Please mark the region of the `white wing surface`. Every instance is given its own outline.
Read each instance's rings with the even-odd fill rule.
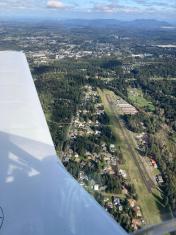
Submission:
[[[53,143],[37,94],[29,68],[25,55],[21,52],[4,51],[0,53],[0,235],[121,235],[126,234],[124,231],[86,191],[81,187],[65,169],[62,164],[57,158]]]

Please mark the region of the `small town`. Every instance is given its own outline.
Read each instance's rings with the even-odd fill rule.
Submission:
[[[36,149],[38,162],[27,151],[22,143],[23,152],[27,156],[25,162],[20,150],[12,146],[12,154],[18,154],[19,162],[16,157],[7,158],[9,162],[6,179],[8,185],[18,184],[23,177],[11,177],[10,173],[17,172],[28,177],[30,182],[36,182],[38,186],[33,188],[40,194],[29,194],[26,198],[34,196],[43,205],[42,199],[51,200],[52,196],[56,198],[60,195],[59,203],[52,203],[54,213],[59,214],[56,221],[67,221],[64,229],[68,229],[68,234],[76,234],[77,220],[74,225],[72,215],[79,214],[81,225],[86,227],[84,221],[91,220],[97,225],[97,217],[101,222],[99,229],[103,223],[109,221],[122,228],[125,232],[132,234],[138,231],[165,223],[165,220],[172,220],[176,213],[176,160],[176,82],[175,57],[176,53],[175,38],[175,26],[168,22],[157,20],[138,19],[130,21],[103,19],[89,20],[85,19],[59,20],[30,19],[20,20],[6,19],[0,16],[2,20],[0,24],[0,45],[2,65],[7,67],[5,55],[17,52],[25,57],[31,74],[31,79],[39,99],[43,112],[43,116],[50,142],[46,145],[44,135],[42,131],[33,138],[41,138],[44,147],[40,147],[39,143],[33,148],[29,145],[31,152]],[[23,72],[17,60],[13,59],[14,69],[12,65],[7,68],[7,77],[14,77]],[[23,87],[18,85],[12,88],[9,82],[10,96],[17,96],[24,93]],[[100,217],[87,215],[81,212],[89,210],[93,207],[101,210]],[[41,161],[39,155],[51,145],[55,154],[46,154],[46,160]],[[61,9],[53,9],[53,13],[70,10],[69,6]],[[20,108],[14,108],[17,113],[27,110],[27,106]],[[48,169],[50,165],[54,172],[59,167],[55,177]],[[22,122],[29,119],[29,123],[36,120],[29,115]],[[31,105],[27,113],[35,111],[35,105]],[[60,208],[68,215],[66,220],[62,216]],[[45,175],[47,180],[41,186],[38,179],[45,179]],[[1,94],[3,98],[5,92],[4,79]],[[0,224],[5,217],[6,226],[6,210],[0,219]],[[26,91],[27,100],[33,101]],[[11,161],[16,165],[12,171]],[[25,133],[32,130],[26,127]],[[87,219],[81,220],[80,210],[82,216]],[[5,75],[2,68],[2,80]],[[40,173],[32,175],[35,170]],[[21,74],[24,80],[26,74]],[[35,122],[32,129],[35,132]],[[41,187],[45,193],[40,193]],[[108,6],[115,6],[114,2]],[[33,169],[29,173],[26,169]],[[104,234],[102,232],[90,234]],[[41,172],[37,170],[40,165]],[[4,139],[9,142],[9,137]],[[34,202],[29,199],[29,204]],[[0,216],[2,213],[0,204]],[[52,189],[53,195],[48,188]],[[40,111],[34,114],[39,115]]]
[[[108,211],[117,211],[122,214],[123,208],[129,208],[129,214],[132,218],[131,225],[135,231],[140,228],[145,222],[132,185],[129,185],[129,177],[127,173],[123,168],[123,157],[120,150],[115,147],[113,136],[107,139],[103,136],[107,134],[114,135],[106,130],[112,131],[110,129],[104,130],[105,122],[108,127],[108,122],[105,111],[98,92],[90,86],[84,86],[83,98],[75,117],[72,122],[69,132],[69,143],[62,154],[62,160],[64,164],[69,170],[74,169],[74,165],[79,166],[73,174],[77,179],[81,186],[85,187],[89,191],[100,196],[101,198],[101,202]],[[103,176],[109,179],[107,183],[101,179]],[[97,148],[92,144],[92,140],[99,145]],[[133,114],[134,108],[127,104]],[[118,189],[116,185],[118,181],[119,187]],[[123,104],[123,100],[120,102]]]

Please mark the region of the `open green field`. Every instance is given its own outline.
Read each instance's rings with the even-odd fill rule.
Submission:
[[[141,207],[145,220],[146,224],[155,224],[160,222],[164,219],[167,219],[163,215],[168,214],[168,210],[166,210],[163,206],[161,202],[161,198],[159,190],[157,188],[153,188],[151,193],[149,193],[138,169],[133,158],[132,157],[128,147],[127,142],[131,144],[131,148],[137,153],[135,143],[131,140],[132,136],[128,137],[129,135],[128,131],[125,126],[121,125],[120,122],[117,117],[118,117],[118,113],[112,108],[107,99],[107,95],[113,99],[115,95],[114,93],[108,90],[102,90],[98,89],[99,93],[101,97],[103,105],[104,105],[106,113],[109,115],[110,119],[110,123],[112,127],[113,132],[116,137],[117,141],[116,145],[120,145],[125,160],[125,164],[121,166],[121,168],[126,170],[128,174],[129,181],[134,184],[136,191],[138,195],[138,201]],[[125,131],[127,135],[123,136]],[[122,130],[123,127],[123,132]]]
[[[147,110],[146,111],[152,112],[155,111],[155,107],[154,106],[151,102],[144,98],[142,90],[134,88],[128,88],[128,97],[135,106],[139,108],[143,108]]]

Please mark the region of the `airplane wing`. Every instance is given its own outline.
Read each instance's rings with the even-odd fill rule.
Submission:
[[[122,235],[127,234],[96,201],[86,192],[66,170],[58,158],[53,143],[39,100],[33,81],[25,55],[21,52],[4,51],[0,53],[0,152],[0,234],[3,235]]]

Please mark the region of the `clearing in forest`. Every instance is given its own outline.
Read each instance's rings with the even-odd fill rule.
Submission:
[[[121,148],[125,162],[121,167],[128,172],[129,180],[134,184],[136,191],[138,195],[138,200],[142,210],[145,220],[146,224],[154,224],[158,223],[167,218],[168,214],[169,214],[166,208],[162,205],[161,195],[158,188],[153,183],[141,160],[140,161],[140,156],[136,148],[134,137],[127,129],[124,124],[121,120],[118,111],[113,103],[117,98],[115,94],[111,91],[105,89],[103,90],[98,89],[100,95],[106,112],[109,116],[113,132],[116,137],[117,141],[116,145],[121,147]],[[167,216],[163,216],[167,214]]]

